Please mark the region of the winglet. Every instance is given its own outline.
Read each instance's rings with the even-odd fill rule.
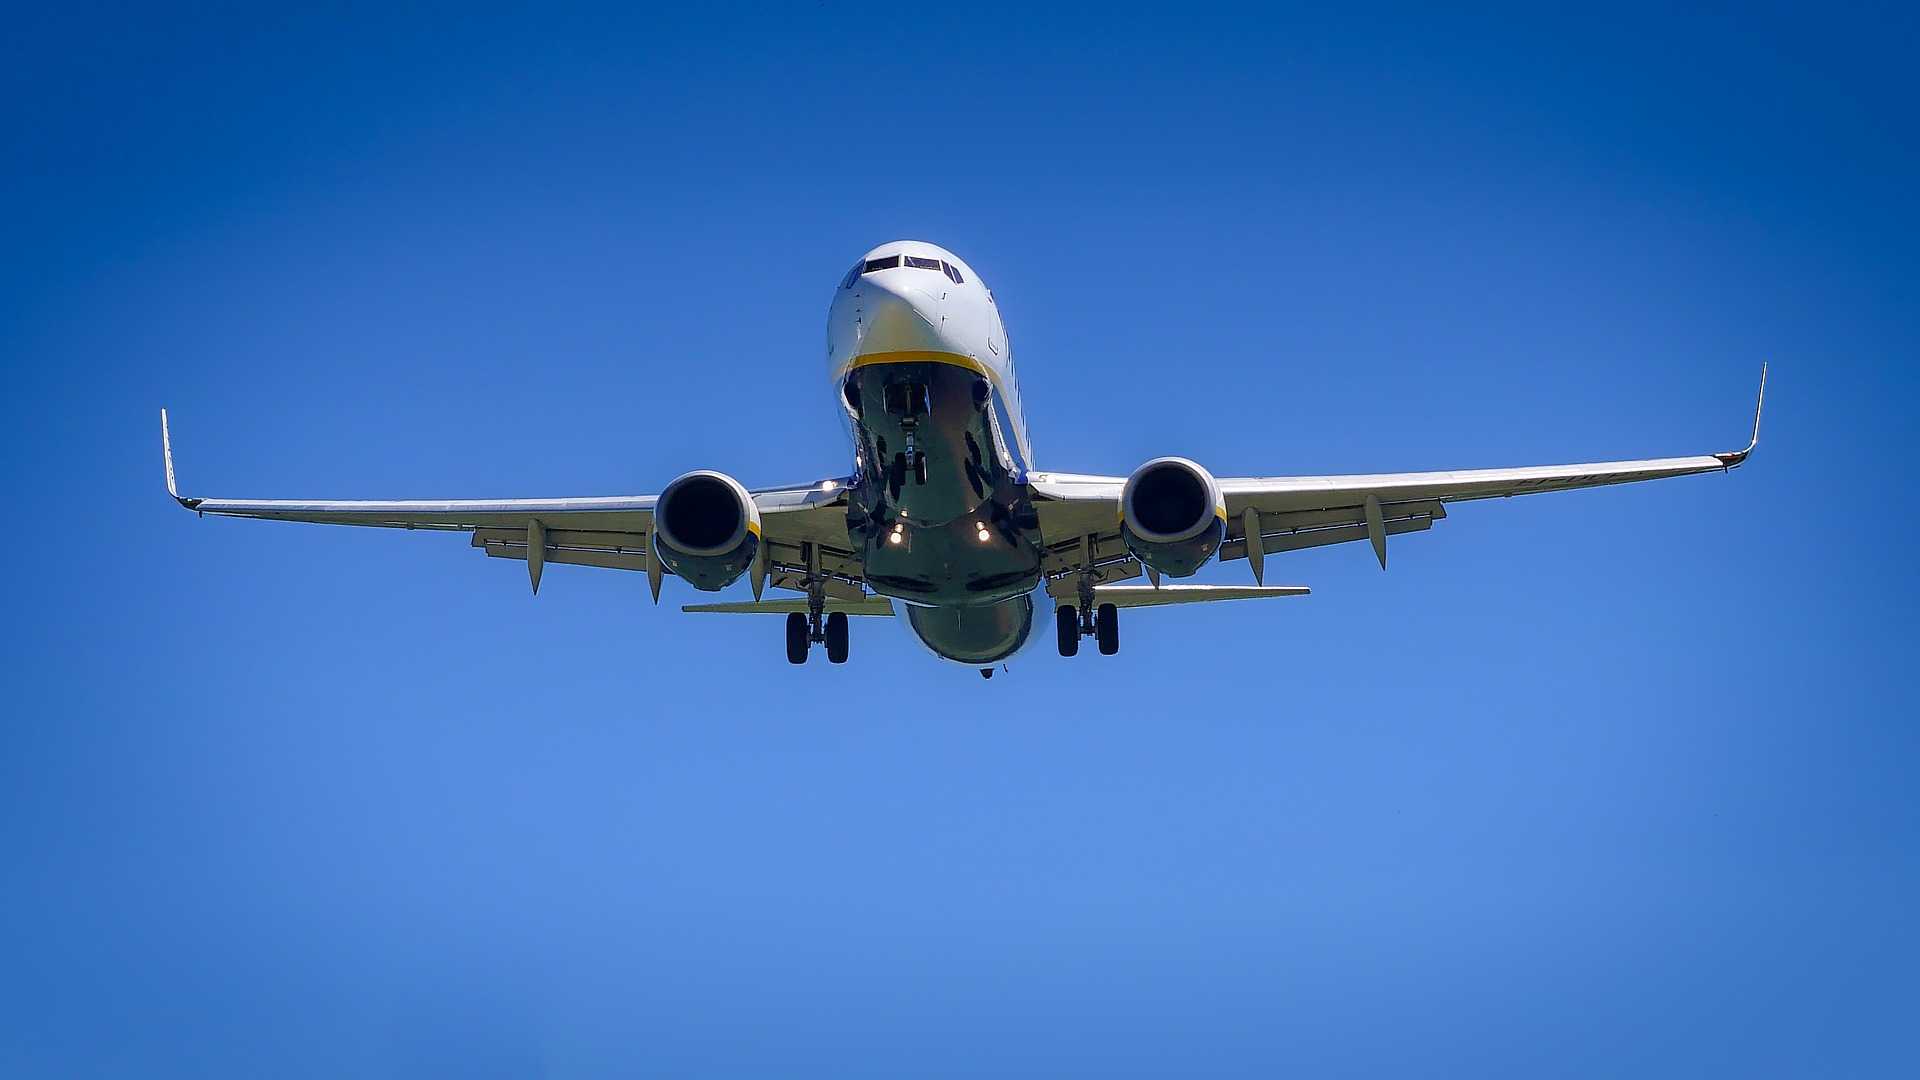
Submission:
[[[195,509],[202,500],[183,498],[178,494],[166,409],[162,408],[161,412],[163,443],[163,455],[167,488],[168,494],[186,508]]]
[[[1767,371],[1767,364],[1763,362],[1752,432],[1750,440],[1743,450],[1712,455],[1722,462],[1723,466],[1728,469],[1742,465],[1757,445],[1764,399]]]

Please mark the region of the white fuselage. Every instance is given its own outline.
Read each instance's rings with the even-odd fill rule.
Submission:
[[[829,312],[827,333],[828,365],[836,392],[850,370],[866,365],[928,360],[964,367],[987,378],[995,390],[996,448],[1017,478],[1032,468],[1031,449],[1004,323],[990,290],[969,265],[938,245],[915,241],[894,241],[871,249],[836,291]],[[897,259],[899,266],[868,271],[869,264]],[[915,261],[937,265],[911,265]]]

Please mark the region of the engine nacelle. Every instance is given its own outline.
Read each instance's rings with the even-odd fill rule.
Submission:
[[[1129,475],[1121,494],[1122,538],[1128,550],[1147,567],[1171,577],[1189,577],[1213,557],[1226,536],[1225,502],[1216,479],[1196,462],[1178,457],[1163,457],[1147,462]]]
[[[657,500],[653,516],[653,547],[665,567],[700,591],[716,591],[737,580],[752,564],[760,543],[761,524],[758,509],[746,489],[730,476],[711,470],[698,470],[684,474],[670,483]]]

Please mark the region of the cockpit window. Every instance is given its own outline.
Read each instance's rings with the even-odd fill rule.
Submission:
[[[964,284],[965,280],[961,272],[956,266],[937,258],[895,254],[867,260],[855,266],[843,283],[842,288],[850,287],[861,274],[902,267],[939,271],[956,284]]]

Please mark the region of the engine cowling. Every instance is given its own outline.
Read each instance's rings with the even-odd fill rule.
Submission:
[[[1191,576],[1215,554],[1226,535],[1225,503],[1217,481],[1207,470],[1189,459],[1165,456],[1143,464],[1128,477],[1121,495],[1122,535],[1127,549],[1145,565],[1169,577]]]
[[[671,482],[657,499],[653,516],[653,542],[656,553],[665,567],[700,591],[716,591],[737,580],[752,564],[760,543],[761,524],[758,509],[742,484],[718,471],[698,470],[684,474]]]

